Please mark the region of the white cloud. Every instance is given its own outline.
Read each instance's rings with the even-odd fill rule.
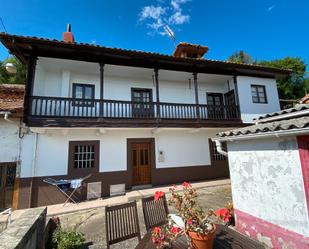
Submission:
[[[268,13],[269,12],[273,10],[276,6],[277,5],[273,5],[267,8]]]
[[[160,6],[156,7],[152,5],[150,6],[145,6],[142,10],[140,14],[140,20],[143,20],[148,18],[155,19],[160,19],[161,17],[165,12],[165,8],[164,8]]]
[[[179,12],[175,12],[169,19],[169,23],[171,24],[175,24],[178,25],[183,24],[189,21],[190,17],[189,15],[183,15],[181,11],[177,11]]]
[[[145,23],[147,27],[152,31],[147,34],[155,34],[166,35],[166,31],[163,30],[163,26],[167,25],[171,26],[176,25],[181,25],[189,22],[190,16],[183,13],[183,4],[184,4],[192,0],[172,0],[168,1],[162,0],[157,0],[158,5],[156,6],[152,5],[144,6],[139,14],[139,21]]]

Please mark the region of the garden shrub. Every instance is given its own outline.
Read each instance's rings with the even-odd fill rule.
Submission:
[[[53,235],[53,239],[52,240],[54,249],[79,249],[83,248],[83,247],[85,240],[84,234],[81,233],[76,231],[68,231],[64,230],[59,227],[59,228],[56,229]]]

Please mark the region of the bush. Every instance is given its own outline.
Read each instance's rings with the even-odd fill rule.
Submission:
[[[84,234],[81,233],[76,231],[66,231],[60,228],[57,228],[54,233],[53,236],[52,243],[53,241],[53,248],[58,249],[78,249],[83,248],[83,245],[85,241]]]

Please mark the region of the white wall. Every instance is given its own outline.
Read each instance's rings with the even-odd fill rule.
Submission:
[[[0,162],[16,162],[18,161],[19,151],[19,134],[18,136],[19,130],[19,119],[11,119],[10,118],[11,122],[5,121],[1,115],[0,120]]]
[[[99,99],[100,94],[99,71],[99,67],[98,63],[46,58],[39,57],[37,64],[34,87],[34,95],[45,96],[53,96],[72,97],[72,83],[95,84],[95,98]],[[275,112],[280,110],[277,88],[275,79],[259,78],[254,77],[238,76],[237,78],[240,107],[242,120],[247,123],[258,117],[267,113]],[[152,89],[154,102],[156,99],[155,83],[153,79],[154,73],[153,69],[139,68],[110,65],[105,65],[104,70],[104,99],[131,101],[131,88],[147,88]],[[160,102],[180,103],[195,104],[195,99],[193,77],[191,73],[165,70],[159,70]],[[198,92],[200,104],[207,104],[206,93],[209,92],[224,93],[228,92],[228,80],[230,83],[230,89],[234,89],[233,76],[208,74],[198,74]],[[268,104],[253,103],[251,92],[251,84],[264,85],[266,90]]]
[[[298,149],[297,142],[295,137],[280,139],[268,139],[247,141],[228,143],[228,149],[230,173],[231,178],[234,208],[256,217],[292,231],[308,236],[309,234],[309,225],[304,186]]]
[[[254,77],[238,76],[237,78],[239,99],[241,115],[243,122],[252,123],[254,118],[257,118],[262,115],[269,113],[280,111],[280,106],[277,88],[276,81],[275,79],[259,78]],[[251,88],[251,84],[264,85],[266,89],[267,104],[257,103],[253,103],[252,99]]]
[[[108,130],[106,134],[99,133],[97,129],[71,130],[64,133],[60,130],[49,131],[45,134],[38,134],[38,145],[35,176],[45,176],[62,175],[67,174],[68,162],[68,142],[76,140],[100,140],[100,172],[123,171],[127,169],[127,138],[155,138],[156,156],[156,164],[158,168],[187,166],[210,165],[210,160],[208,138],[213,137],[220,130],[211,129],[193,133],[188,129],[175,129],[165,130],[154,135],[150,129],[135,129],[127,129]],[[24,137],[21,155],[22,166],[21,177],[30,177],[32,174],[32,162],[34,134],[30,133]],[[165,160],[161,162],[158,161],[159,150],[164,151]]]

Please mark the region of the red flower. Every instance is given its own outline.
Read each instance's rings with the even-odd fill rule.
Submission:
[[[156,191],[154,196],[154,200],[157,201],[162,198],[165,194],[163,191]]]
[[[161,233],[161,228],[159,227],[155,227],[153,230],[153,232],[158,234]]]
[[[189,219],[187,222],[187,224],[192,225],[193,221],[192,223],[192,219]]]
[[[225,222],[228,222],[232,216],[229,210],[225,208],[221,208],[223,209],[219,209],[215,211],[216,216],[217,216]]]
[[[192,186],[187,182],[183,182],[182,186],[185,188],[188,188]]]
[[[174,234],[178,234],[180,230],[180,228],[173,226],[172,225],[171,232]]]

